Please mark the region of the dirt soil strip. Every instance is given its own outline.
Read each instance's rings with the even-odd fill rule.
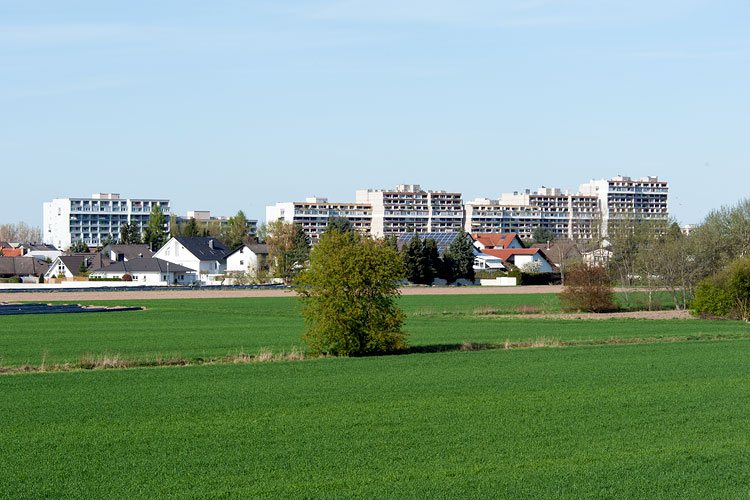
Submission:
[[[651,319],[699,319],[690,314],[688,310],[661,310],[659,311],[637,311],[606,313],[572,313],[550,314],[521,314],[497,316],[499,318],[506,319],[510,318],[529,319],[555,319],[578,320],[600,320],[618,318]]]

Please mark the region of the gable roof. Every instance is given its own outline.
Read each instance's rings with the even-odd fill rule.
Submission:
[[[178,242],[188,251],[201,261],[222,261],[229,252],[229,249],[217,239],[213,237],[179,237],[175,236],[174,239]],[[211,248],[210,241],[212,243],[213,248]]]
[[[517,239],[519,243],[523,246],[523,244],[516,233],[472,233],[471,236],[474,240],[478,242],[487,248],[507,249],[512,242]]]
[[[26,276],[43,274],[48,270],[50,266],[47,262],[31,257],[0,257],[0,275]]]
[[[101,253],[107,254],[110,252],[123,255],[125,259],[130,260],[142,257],[149,258],[153,256],[154,252],[150,250],[149,245],[145,244],[111,244],[106,246],[105,246]]]
[[[244,244],[227,254],[226,254],[224,258],[227,258],[244,248],[248,248],[251,252],[257,255],[268,255],[268,248],[267,244],[261,244],[255,243],[253,244]]]
[[[504,261],[512,262],[515,255],[529,255],[540,254],[547,261],[546,255],[542,252],[540,248],[515,248],[509,249],[505,248],[503,249],[485,249],[481,250],[482,253],[493,256],[498,257]]]
[[[114,262],[106,266],[96,270],[96,272],[120,272],[124,273],[145,272],[153,272],[160,273],[165,272],[196,273],[192,269],[157,258],[148,258],[143,257],[125,261]]]
[[[96,254],[77,254],[57,257],[71,273],[76,274],[81,267],[81,263],[85,258],[86,260],[87,271],[93,271],[108,265],[113,261],[107,257],[98,253]]]
[[[542,250],[549,261],[559,267],[565,259],[574,258],[578,258],[582,255],[576,243],[570,240],[556,240],[549,244],[540,243],[532,245],[532,248],[539,248]]]

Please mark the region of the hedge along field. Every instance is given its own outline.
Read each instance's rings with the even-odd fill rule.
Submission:
[[[27,316],[8,316],[0,318],[0,362],[2,366],[17,367],[28,363],[35,366],[75,362],[88,355],[118,354],[129,359],[182,358],[190,360],[232,356],[239,353],[256,354],[263,348],[278,352],[301,348],[299,337],[305,327],[294,298],[171,299],[169,300],[117,301],[109,305],[145,305],[146,311]],[[466,342],[475,343],[525,342],[540,339],[564,341],[580,341],[616,338],[660,338],[671,337],[750,336],[750,326],[742,322],[689,320],[634,320],[578,321],[543,319],[523,319],[494,315],[475,315],[472,311],[492,308],[507,312],[536,299],[539,304],[550,303],[556,296],[525,295],[417,296],[400,297],[400,301],[407,315],[405,326],[412,346],[450,346]]]
[[[750,404],[750,339],[712,342],[485,351],[251,364],[32,374],[0,377],[0,498],[572,498],[655,498],[706,499],[747,498],[750,481]]]

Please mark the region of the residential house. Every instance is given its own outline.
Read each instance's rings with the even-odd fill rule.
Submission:
[[[200,281],[208,281],[213,276],[222,275],[226,269],[226,255],[231,252],[227,247],[214,237],[175,237],[171,238],[159,249],[155,253],[153,257],[183,266],[196,272],[201,276],[207,276],[207,278],[201,278]]]
[[[539,248],[507,248],[505,249],[483,249],[481,253],[500,258],[506,266],[509,263],[526,272],[535,272],[548,273],[556,270],[547,258],[544,252]]]
[[[7,278],[15,276],[22,277],[37,277],[46,273],[50,266],[47,262],[31,257],[11,257],[5,256],[0,258],[0,278]]]
[[[58,257],[54,260],[44,275],[45,278],[61,277],[72,278],[78,275],[80,271],[82,262],[84,262],[87,272],[94,271],[104,267],[110,264],[111,260],[105,256],[97,253],[95,254],[82,254],[66,255]]]
[[[225,259],[227,272],[248,272],[252,274],[256,273],[259,269],[263,268],[267,265],[268,249],[266,244],[243,244],[238,248],[226,255]]]
[[[471,233],[470,235],[473,240],[473,245],[481,251],[485,249],[502,249],[525,248],[525,246],[519,237],[517,233]]]
[[[26,254],[23,254],[28,257],[33,257],[41,260],[45,260],[49,259],[50,262],[63,254],[63,252],[51,245],[43,244],[29,243],[22,245]]]
[[[182,265],[172,263],[161,259],[155,258],[138,257],[138,258],[121,261],[116,261],[91,273],[89,277],[108,278],[121,278],[126,274],[130,275],[134,282],[146,284],[191,284],[197,281],[197,272]]]
[[[139,258],[153,258],[154,252],[150,250],[149,245],[143,244],[111,244],[104,247],[100,252],[114,262],[119,262],[133,260]]]
[[[558,270],[563,269],[573,263],[582,261],[582,254],[579,246],[575,241],[569,240],[560,240],[559,239],[551,242],[531,245],[532,248],[541,248],[547,258]]]

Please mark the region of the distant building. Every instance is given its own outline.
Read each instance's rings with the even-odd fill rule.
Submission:
[[[43,204],[43,233],[44,243],[53,245],[62,250],[68,249],[74,242],[81,241],[90,246],[99,246],[109,236],[116,240],[119,238],[120,228],[125,224],[135,224],[139,231],[143,231],[146,225],[153,206],[158,205],[167,218],[170,212],[170,201],[166,199],[120,199],[120,194],[110,193],[93,194],[91,198],[59,198]]]
[[[443,191],[425,191],[418,185],[398,185],[394,190],[384,190],[368,189],[356,191],[356,203],[370,204],[372,208],[372,223],[371,234],[376,237],[409,233],[438,233],[455,232],[461,229],[463,217],[463,205],[460,193],[450,193]]]
[[[354,229],[367,235],[371,232],[372,216],[372,206],[368,203],[337,203],[329,202],[327,198],[309,197],[303,202],[282,202],[266,207],[266,219],[268,223],[280,220],[286,222],[300,225],[312,243],[316,243],[320,236],[325,230],[331,217],[346,217]]]
[[[229,224],[230,217],[224,216],[212,216],[210,211],[203,210],[199,211],[195,210],[196,211],[187,211],[186,216],[176,216],[176,222],[180,225],[188,223],[191,218],[196,220],[199,226],[203,228],[207,228],[215,224],[220,230]],[[248,235],[253,237],[257,235],[257,220],[248,219]]]
[[[629,177],[618,175],[611,179],[592,180],[587,184],[582,184],[579,188],[581,195],[596,196],[599,203],[598,208],[601,215],[603,232],[606,236],[609,223],[618,219],[666,219],[668,215],[667,199],[668,195],[668,183],[661,181],[655,176],[650,176],[634,180]]]

